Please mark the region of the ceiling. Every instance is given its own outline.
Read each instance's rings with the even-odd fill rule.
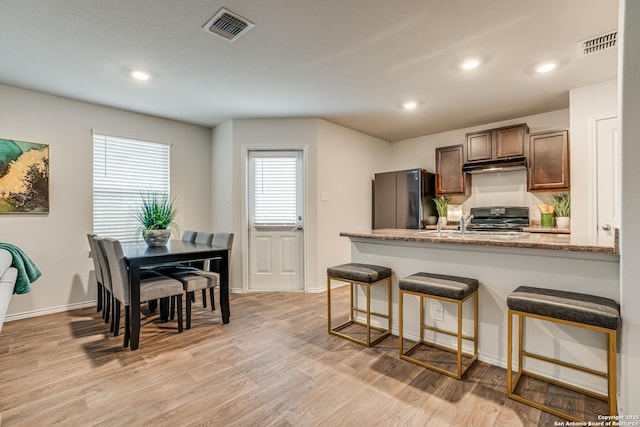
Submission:
[[[618,0],[223,0],[101,0],[2,0],[0,18],[0,83],[210,127],[235,118],[319,117],[389,141],[393,141],[569,107],[569,89],[617,78],[617,48],[578,58],[576,42],[617,28]],[[202,30],[201,26],[222,6],[254,22],[256,27],[232,43]],[[474,71],[462,71],[458,65],[469,56],[481,59],[482,65]],[[549,60],[559,62],[558,69],[546,74],[535,73],[535,65]],[[134,81],[127,73],[134,67],[149,71],[151,79],[145,82]],[[412,111],[404,111],[400,105],[411,98],[420,104]]]

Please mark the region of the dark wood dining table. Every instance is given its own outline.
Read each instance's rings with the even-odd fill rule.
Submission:
[[[130,306],[131,313],[130,326],[130,347],[132,351],[139,348],[140,328],[140,274],[141,268],[171,263],[195,261],[208,259],[219,258],[220,262],[215,264],[219,265],[220,306],[223,324],[228,324],[230,318],[229,295],[229,249],[225,247],[219,247],[202,244],[186,242],[181,240],[170,240],[165,247],[149,247],[144,241],[136,242],[123,242],[122,246],[125,258],[129,268]]]

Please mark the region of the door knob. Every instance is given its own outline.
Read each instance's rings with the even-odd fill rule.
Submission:
[[[609,231],[611,230],[611,226],[609,224],[605,224],[600,228],[603,228],[601,229],[605,231]]]

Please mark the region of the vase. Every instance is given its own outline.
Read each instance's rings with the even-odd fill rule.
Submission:
[[[556,224],[557,228],[569,228],[570,218],[571,217],[556,217]]]
[[[553,213],[541,213],[541,226],[544,227],[554,227],[555,225],[555,217]]]
[[[166,229],[143,230],[142,233],[144,240],[148,246],[155,247],[161,247],[166,245],[170,237],[171,231],[170,227]]]
[[[438,218],[438,225],[443,229],[448,225],[448,221],[446,216],[441,216],[439,217]]]

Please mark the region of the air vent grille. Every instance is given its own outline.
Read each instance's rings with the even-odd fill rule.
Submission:
[[[617,29],[604,34],[594,37],[578,42],[578,50],[579,56],[584,56],[588,55],[604,50],[611,48],[616,47],[617,43]]]
[[[234,41],[254,27],[254,24],[246,19],[222,7],[210,20],[205,23],[202,29],[230,41]]]

